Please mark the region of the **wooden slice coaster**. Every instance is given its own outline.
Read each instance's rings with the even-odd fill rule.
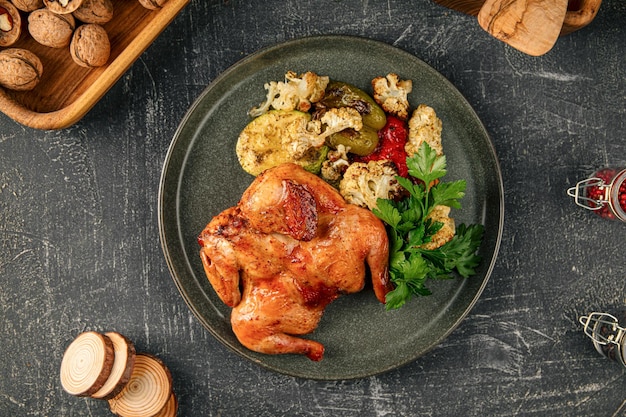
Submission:
[[[119,394],[129,381],[134,367],[136,352],[134,344],[122,334],[115,332],[108,332],[104,334],[113,342],[115,357],[109,377],[104,385],[98,391],[90,396],[97,399],[109,399]]]
[[[130,379],[122,391],[116,396],[108,401],[112,412],[122,417],[151,417],[157,415],[166,405],[172,393],[172,379],[170,371],[160,359],[152,355],[144,353],[140,353],[136,355],[134,368]]]
[[[65,391],[72,395],[79,396],[89,396],[101,389],[106,382],[111,372],[115,356],[113,342],[106,336],[92,331],[80,333],[66,349],[61,363],[60,374],[61,383]]]
[[[178,405],[178,401],[176,396],[172,391],[172,393],[164,408],[156,415],[153,417],[175,417],[177,414]]]

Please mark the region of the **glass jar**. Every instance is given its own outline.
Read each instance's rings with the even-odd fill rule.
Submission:
[[[590,178],[580,181],[573,187],[567,190],[568,195],[575,199],[576,204],[586,209],[594,211],[598,215],[604,218],[626,222],[626,168],[602,168],[594,173]]]
[[[620,326],[618,318],[608,313],[593,312],[587,316],[583,316],[579,318],[579,322],[583,325],[585,334],[591,338],[595,347],[597,352],[611,360],[619,362],[626,367],[626,329]],[[620,311],[620,319],[626,320],[626,310]]]

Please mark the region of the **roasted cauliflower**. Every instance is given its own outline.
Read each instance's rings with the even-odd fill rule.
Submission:
[[[336,150],[330,150],[327,155],[327,159],[322,163],[320,175],[324,180],[333,185],[338,184],[350,164],[347,154],[350,150],[343,145],[338,145]]]
[[[451,209],[449,206],[437,205],[432,210],[425,220],[430,220],[434,222],[440,222],[444,225],[435,234],[431,236],[431,241],[420,246],[421,249],[433,250],[442,246],[453,238],[455,234],[455,224],[454,219],[450,218],[449,216]]]
[[[359,112],[352,108],[344,107],[346,108],[331,108],[324,112],[319,120],[311,120],[305,125],[299,124],[291,126],[288,136],[282,138],[283,144],[294,158],[298,158],[305,154],[311,148],[318,148],[322,146],[330,135],[346,129],[353,129],[357,131],[361,130],[363,126],[362,118]]]
[[[316,103],[324,97],[325,89],[329,82],[329,77],[325,76],[320,76],[310,71],[298,76],[294,71],[288,71],[285,75],[285,81],[278,82],[274,81],[265,84],[264,87],[267,90],[266,101],[259,106],[250,110],[249,115],[253,117],[257,117],[272,109],[279,110],[295,110],[306,112],[310,110],[312,103]]]
[[[396,178],[398,174],[394,164],[388,160],[376,160],[378,161],[360,162],[355,162],[350,165],[345,172],[340,182],[339,187],[340,193],[348,203],[371,209],[377,207],[377,198],[388,199],[393,199],[400,195],[403,189],[398,182]]]
[[[377,77],[372,80],[372,85],[374,93],[373,96],[376,102],[382,107],[385,112],[395,115],[403,120],[407,120],[409,109],[408,95],[412,90],[412,80],[401,80],[397,74],[392,73],[384,77]]]
[[[432,149],[436,151],[438,155],[443,155],[443,151],[441,134],[442,130],[442,122],[437,116],[433,108],[421,103],[414,111],[408,123],[409,130],[408,139],[404,149],[409,157],[417,153],[422,142],[426,141]]]

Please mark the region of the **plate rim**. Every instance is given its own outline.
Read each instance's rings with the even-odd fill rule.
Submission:
[[[482,121],[464,95],[442,74],[420,58],[396,46],[374,39],[351,35],[314,35],[296,38],[265,47],[249,54],[228,67],[212,80],[192,103],[181,120],[168,147],[159,182],[157,213],[160,243],[170,275],[186,305],[204,328],[223,345],[240,356],[264,368],[284,375],[313,380],[348,380],[365,378],[385,373],[399,368],[411,363],[430,352],[455,331],[474,307],[489,282],[497,261],[503,235],[505,211],[503,178],[499,160],[494,144]],[[498,196],[498,212],[497,231],[494,241],[493,252],[481,283],[472,298],[463,311],[446,331],[432,341],[429,346],[414,357],[389,363],[386,367],[358,374],[338,376],[305,375],[284,368],[273,366],[260,360],[242,349],[235,348],[217,331],[208,322],[193,304],[179,280],[171,254],[166,242],[167,238],[164,223],[164,196],[168,170],[171,166],[173,153],[185,127],[205,98],[220,82],[242,66],[262,56],[277,50],[302,44],[319,42],[322,41],[334,41],[360,42],[395,51],[421,63],[432,71],[444,83],[464,100],[464,105],[476,121],[490,151],[491,161],[494,165]],[[177,227],[179,242],[183,242],[179,227]],[[180,223],[177,215],[176,224]],[[177,178],[178,184],[181,178]]]

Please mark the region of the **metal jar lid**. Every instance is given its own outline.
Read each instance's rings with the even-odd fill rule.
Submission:
[[[605,179],[595,176],[577,182],[576,186],[572,187],[567,190],[567,194],[574,199],[577,205],[589,210],[599,212],[607,206],[618,221],[626,222],[626,212],[620,203],[620,191],[621,187],[626,181],[626,169],[622,169],[609,179]],[[600,191],[598,196],[589,197],[589,189],[596,189]]]
[[[611,314],[594,312],[586,316],[580,317],[579,321],[584,327],[585,334],[591,338],[596,349],[600,354],[612,360],[616,360],[626,367],[626,329],[620,326],[617,318]]]

